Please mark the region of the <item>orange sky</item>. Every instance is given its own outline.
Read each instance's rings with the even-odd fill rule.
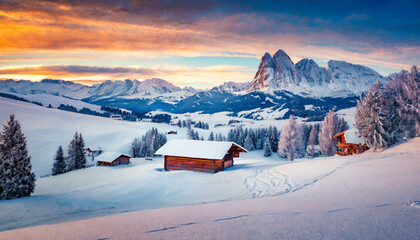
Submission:
[[[389,43],[380,36],[371,36],[363,32],[355,32],[355,36],[366,34],[366,38],[353,38],[343,31],[336,31],[332,28],[314,28],[313,25],[328,26],[330,19],[317,16],[302,16],[291,13],[248,11],[220,11],[213,9],[209,10],[209,5],[189,5],[187,10],[175,5],[163,11],[158,4],[123,1],[119,4],[107,3],[100,1],[16,1],[0,2],[0,78],[39,80],[43,78],[54,78],[83,81],[87,83],[109,79],[143,79],[153,77],[160,77],[178,85],[209,86],[220,84],[226,81],[251,81],[257,69],[260,57],[266,52],[273,53],[282,48],[295,62],[305,57],[312,58],[322,66],[330,59],[342,60],[371,67],[385,75],[409,67],[419,61],[420,47],[417,43],[403,44]],[[352,14],[346,17],[347,21],[366,21],[366,17]],[[358,29],[363,27],[356,28],[349,23],[344,26]],[[375,38],[378,44],[371,44]]]

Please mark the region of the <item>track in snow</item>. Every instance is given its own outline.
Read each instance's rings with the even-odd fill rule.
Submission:
[[[290,192],[294,192],[311,185],[345,167],[352,163],[364,161],[369,160],[367,159],[358,160],[345,162],[330,170],[320,174],[309,180],[298,183],[295,185],[291,182],[292,177],[287,173],[281,171],[281,166],[269,169],[255,171],[249,176],[245,178],[243,182],[248,192],[252,198],[259,198],[268,196],[272,196],[281,195]]]
[[[244,183],[246,188],[253,198],[258,198],[273,195],[282,192],[286,192],[293,187],[290,181],[290,176],[286,174],[282,173],[276,168],[271,168],[271,169],[255,171],[253,174],[244,179]]]

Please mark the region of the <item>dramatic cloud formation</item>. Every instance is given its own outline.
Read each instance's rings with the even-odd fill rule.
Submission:
[[[420,8],[420,2],[416,1],[298,1],[242,1],[236,4],[225,1],[138,1],[69,0],[47,1],[5,0],[0,2],[0,78],[15,78],[38,79],[42,76],[91,80],[129,78],[165,77],[177,84],[188,84],[193,81],[208,84],[223,82],[224,78],[236,81],[251,81],[260,58],[266,52],[272,53],[283,48],[295,61],[308,56],[321,64],[330,58],[368,65],[384,75],[420,63],[420,19],[416,10]],[[177,69],[163,70],[161,64],[184,66],[189,70]],[[220,71],[212,65],[233,65],[235,70]],[[196,64],[190,60],[200,58]],[[231,62],[231,57],[239,61]],[[41,65],[36,67],[25,66]]]

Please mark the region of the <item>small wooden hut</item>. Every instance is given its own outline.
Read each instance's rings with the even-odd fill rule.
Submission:
[[[239,152],[247,152],[247,150],[233,142],[205,141],[179,139],[175,139],[170,141],[160,148],[155,154],[158,155],[164,155],[164,168],[166,171],[173,170],[186,170],[206,172],[216,173],[234,165],[233,157],[239,157]]]
[[[97,166],[108,166],[125,165],[130,163],[130,158],[133,158],[130,156],[125,154],[113,152],[104,152],[96,158],[97,162]]]
[[[339,143],[337,145],[340,151],[336,151],[335,154],[345,156],[355,154],[359,154],[369,149],[364,142],[364,140],[357,135],[355,129],[350,129],[343,132],[336,134],[333,138],[339,139]]]

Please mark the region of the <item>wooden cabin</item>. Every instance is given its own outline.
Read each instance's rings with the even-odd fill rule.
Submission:
[[[364,142],[364,140],[357,135],[355,129],[350,129],[343,132],[336,134],[333,138],[339,139],[339,143],[337,145],[340,151],[336,151],[335,154],[345,156],[355,154],[359,154],[369,149]]]
[[[121,115],[117,114],[112,114],[110,117],[111,119],[116,120],[123,120]]]
[[[96,158],[97,163],[95,164],[98,166],[108,166],[125,165],[130,163],[130,158],[132,158],[131,156],[124,154],[113,152],[104,152]]]
[[[175,170],[186,170],[216,173],[234,165],[234,157],[239,157],[239,152],[247,152],[247,150],[233,142],[206,141],[178,139],[173,139],[160,148],[155,154],[164,156],[164,168],[166,171]]]

